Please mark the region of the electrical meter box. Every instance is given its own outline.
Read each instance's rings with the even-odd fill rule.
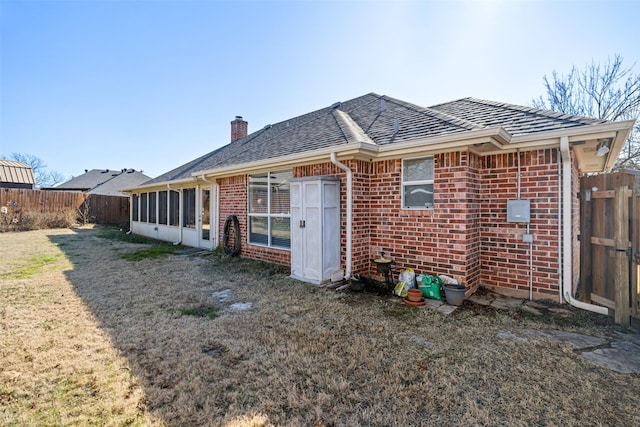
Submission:
[[[511,222],[530,223],[530,200],[519,199],[515,200],[507,200],[507,222]]]

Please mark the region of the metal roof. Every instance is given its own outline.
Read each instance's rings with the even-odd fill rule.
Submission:
[[[35,179],[32,168],[26,164],[21,162],[10,160],[0,160],[0,182],[6,183],[25,184],[30,184],[35,185]]]

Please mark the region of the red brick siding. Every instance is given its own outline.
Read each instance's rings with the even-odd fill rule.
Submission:
[[[527,224],[505,222],[507,200],[517,198],[517,153],[510,153],[480,157],[468,152],[438,154],[434,158],[434,210],[401,210],[402,177],[402,159],[373,162],[355,160],[343,161],[353,171],[353,272],[382,278],[371,261],[383,251],[396,261],[399,267],[412,267],[417,273],[447,274],[460,279],[467,285],[473,287],[484,285],[529,292],[529,245],[522,242],[522,234],[526,232]],[[530,231],[535,237],[533,248],[533,284],[536,297],[557,295],[559,278],[558,269],[558,151],[554,149],[520,152],[521,174],[521,198],[531,200],[531,216]],[[227,215],[238,215],[242,230],[243,256],[290,265],[290,252],[246,244],[247,175],[220,179],[220,234]],[[341,180],[341,240],[342,268],[346,268],[346,173],[330,162],[292,168],[294,177],[317,176],[338,176]],[[573,218],[575,237],[579,221],[576,198],[573,202],[576,213]],[[580,183],[574,167],[574,196]]]
[[[409,267],[420,273],[443,274],[454,276],[470,286],[477,286],[479,277],[479,235],[474,225],[477,221],[479,188],[478,179],[478,161],[475,155],[465,152],[438,154],[434,158],[434,210],[401,210],[402,177],[402,159],[375,163],[371,186],[371,249],[370,256],[374,257],[381,251],[387,252],[397,263],[400,268]],[[371,265],[370,274],[375,271]]]
[[[369,201],[370,176],[372,172],[372,163],[363,161],[347,160],[343,162],[352,172],[352,200],[353,204],[352,221],[352,263],[353,273],[361,272],[369,266],[371,262],[369,258],[370,236],[370,218]],[[326,163],[296,167],[293,172],[294,177],[323,176],[335,176],[340,178],[341,182],[340,188],[341,200],[341,228],[340,232],[341,246],[341,268],[346,271],[346,223],[347,219],[346,206],[346,172],[331,163]]]
[[[247,205],[248,183],[247,175],[242,175],[216,180],[220,187],[220,213],[219,234],[221,237],[221,244],[224,230],[224,223],[229,215],[237,215],[240,224],[242,246],[241,255],[243,256],[286,265],[290,265],[290,251],[263,247],[249,244],[247,237]]]
[[[484,165],[481,172],[481,192],[482,196],[480,220],[481,246],[481,284],[529,292],[529,243],[522,243],[522,234],[526,232],[527,225],[523,223],[506,223],[506,208],[507,200],[517,198],[517,152],[483,157]],[[533,254],[533,292],[545,294],[557,294],[558,290],[558,177],[557,150],[549,149],[524,152],[520,152],[521,172],[521,198],[531,200],[531,215],[530,232],[534,235]]]

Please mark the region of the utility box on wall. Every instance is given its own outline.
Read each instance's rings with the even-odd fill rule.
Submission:
[[[329,281],[334,273],[340,270],[340,179],[332,177],[308,177],[291,179],[290,188],[291,224],[291,277],[300,280],[316,284],[320,284]]]
[[[518,199],[516,200],[507,200],[507,222],[530,223],[530,200]]]

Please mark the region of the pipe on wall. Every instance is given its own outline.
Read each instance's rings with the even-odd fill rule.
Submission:
[[[347,198],[346,205],[347,214],[346,225],[346,265],[344,278],[347,280],[351,278],[352,268],[352,225],[353,221],[352,216],[352,206],[353,202],[352,197],[352,188],[353,184],[352,179],[352,172],[349,167],[337,160],[335,151],[330,154],[330,159],[332,163],[341,169],[346,172],[347,182],[346,194]]]
[[[562,160],[562,232],[563,254],[563,273],[561,277],[561,284],[563,295],[569,304],[579,308],[587,310],[601,314],[608,315],[608,308],[576,300],[572,296],[573,243],[572,238],[572,200],[571,196],[572,192],[571,184],[572,178],[572,166],[568,136],[562,136],[560,142],[560,148]]]

